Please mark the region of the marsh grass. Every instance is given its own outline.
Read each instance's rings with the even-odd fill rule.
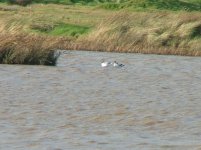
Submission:
[[[146,10],[171,10],[176,11],[180,10],[187,11],[200,11],[201,7],[201,2],[200,4],[199,0],[195,1],[191,0],[122,0],[118,2],[116,1],[109,1],[101,3],[99,7],[111,10],[128,9],[145,11]]]
[[[118,9],[128,9],[141,10],[160,9],[172,10],[177,11],[177,10],[192,11],[200,11],[201,7],[201,3],[200,0],[32,0],[33,4],[34,3],[38,3],[49,4],[51,3],[54,4],[73,5],[71,4],[88,5],[94,5],[103,8],[111,10]],[[30,2],[31,0],[6,0],[9,1],[14,2],[18,2],[18,4],[25,4]],[[5,0],[0,0],[1,1],[7,1]]]
[[[200,23],[201,17],[199,13],[180,13],[176,14],[164,12],[158,13],[139,13],[119,12],[109,17],[105,20],[91,33],[87,36],[79,39],[80,44],[77,44],[81,47],[79,49],[97,50],[106,51],[129,52],[149,53],[162,54],[184,55],[188,55],[195,56],[201,54],[201,28],[200,30],[201,22]],[[195,16],[192,19],[191,15]]]
[[[8,11],[0,10],[0,63],[35,64],[55,64],[57,58],[52,50],[60,49],[81,50],[85,50],[117,52],[144,53],[149,54],[183,55],[194,56],[201,56],[201,17],[200,12],[188,12],[182,11],[177,13],[169,11],[149,11],[145,12],[121,11],[110,11],[93,7],[53,5],[54,4],[42,5],[36,4],[29,7],[18,7],[16,11]],[[4,3],[1,8],[8,7]]]
[[[29,35],[21,34],[18,35],[14,34],[5,34],[0,34],[0,63],[5,64],[22,64],[41,65],[49,65],[53,66],[56,65],[57,60],[59,56],[59,55],[54,48],[54,42],[49,45],[49,41],[53,41],[46,37],[40,36]]]

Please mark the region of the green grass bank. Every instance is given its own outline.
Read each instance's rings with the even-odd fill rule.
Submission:
[[[177,55],[194,56],[201,56],[201,13],[200,9],[201,3],[197,0],[177,0],[173,1],[169,0],[130,0],[126,1],[122,0],[118,1],[77,1],[53,0],[51,1],[33,1],[33,4],[23,7],[16,5],[12,5],[5,3],[0,3],[0,63],[21,64],[49,64],[46,62],[52,62],[48,65],[55,65],[57,57],[51,52],[57,49],[86,50],[117,52],[142,53],[151,54]]]

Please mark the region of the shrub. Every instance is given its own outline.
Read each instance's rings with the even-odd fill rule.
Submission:
[[[0,64],[20,64],[41,65],[46,65],[55,66],[60,53],[54,50],[56,49],[53,43],[57,44],[57,39],[53,39],[43,36],[30,35],[22,34],[0,34]],[[51,44],[50,41],[54,41]]]
[[[32,0],[8,0],[8,3],[13,4],[22,5],[20,6],[25,6],[32,3]]]

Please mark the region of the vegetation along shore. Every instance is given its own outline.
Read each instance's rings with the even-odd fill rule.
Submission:
[[[86,0],[81,1],[77,0],[30,0],[23,3],[26,0],[0,0],[0,63],[13,64],[34,64],[55,65],[58,55],[55,55],[54,50],[59,49],[82,50],[137,53],[156,54],[174,55],[197,56],[201,56],[201,0],[111,0],[104,0],[100,1]]]

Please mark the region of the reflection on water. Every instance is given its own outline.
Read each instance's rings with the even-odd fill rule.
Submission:
[[[93,150],[110,150],[157,149],[190,149],[201,149],[201,91],[201,58],[189,57],[163,56],[151,55],[128,54],[70,51],[60,56],[57,67],[16,65],[0,65],[0,150],[64,150],[68,149]],[[100,61],[103,59],[112,61],[116,60],[126,65],[122,68],[100,68]]]

